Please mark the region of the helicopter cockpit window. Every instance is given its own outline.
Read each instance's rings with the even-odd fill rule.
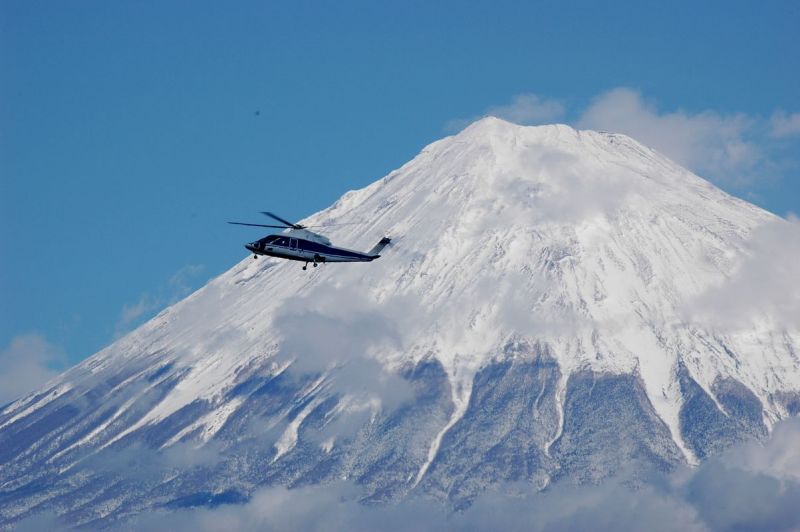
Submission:
[[[274,235],[270,235],[272,236],[265,237],[264,242],[266,244],[271,244],[275,242],[279,237]]]
[[[283,237],[279,237],[275,240],[274,244],[280,246],[287,246],[288,244],[287,239]]]

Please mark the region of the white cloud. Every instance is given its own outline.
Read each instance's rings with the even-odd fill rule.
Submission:
[[[397,350],[401,341],[398,325],[401,320],[391,319],[392,311],[398,305],[386,304],[380,307],[364,298],[342,293],[339,289],[323,287],[315,291],[313,296],[296,299],[287,304],[275,320],[275,325],[281,336],[281,358],[293,362],[290,371],[299,374],[327,374],[327,390],[345,396],[346,413],[358,417],[374,407],[390,410],[412,396],[410,386],[392,369],[384,366],[375,355],[378,351],[386,349]]]
[[[763,444],[756,442],[750,442],[742,444],[731,449],[722,457],[725,462],[754,473],[765,474],[780,479],[789,479],[800,483],[800,418],[791,418],[776,425],[770,438]]]
[[[711,324],[720,329],[734,329],[748,326],[758,321],[766,319],[785,328],[800,330],[800,285],[797,272],[800,261],[800,220],[791,215],[787,220],[777,219],[756,229],[748,243],[747,253],[732,276],[722,284],[709,290],[690,303],[689,312],[693,319]]]
[[[628,88],[616,88],[597,97],[581,115],[576,124],[579,128],[603,130],[625,134],[660,151],[680,164],[710,179],[733,184],[744,184],[754,180],[763,160],[762,151],[758,144],[749,138],[757,131],[757,121],[743,114],[722,115],[713,111],[705,111],[693,114],[680,110],[673,112],[660,112],[653,104],[646,102],[638,92]]]
[[[699,514],[710,530],[800,530],[800,513],[797,508],[797,503],[800,499],[800,480],[797,475],[800,462],[800,418],[790,418],[777,424],[771,436],[763,445],[755,442],[745,443],[730,449],[719,458],[706,462],[679,483],[673,491],[698,510]]]
[[[0,404],[4,404],[21,397],[37,388],[56,376],[65,364],[65,356],[62,350],[49,342],[39,334],[27,334],[13,338],[8,346],[0,352]]]
[[[771,133],[773,137],[782,138],[796,135],[800,135],[800,113],[795,113],[788,115],[783,111],[776,111],[772,116],[770,120]]]

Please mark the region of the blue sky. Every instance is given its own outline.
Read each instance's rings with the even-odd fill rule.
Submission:
[[[249,230],[225,225],[227,219],[258,220],[257,211],[270,209],[296,220],[329,205],[348,190],[364,186],[410,159],[421,147],[488,111],[522,123],[567,122],[577,126],[620,130],[653,145],[729,191],[783,216],[800,210],[800,40],[800,5],[796,2],[495,2],[239,2],[234,7],[216,2],[53,2],[3,1],[0,8],[0,357],[39,356],[45,365],[61,367],[79,361],[244,257],[242,243],[257,236]]]

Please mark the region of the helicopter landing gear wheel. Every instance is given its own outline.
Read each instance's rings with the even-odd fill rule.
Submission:
[[[253,256],[253,259],[257,259],[258,257],[257,253],[256,255],[255,253]]]
[[[314,269],[315,268],[319,265],[315,262],[313,264]]]
[[[304,266],[303,265],[302,270],[305,270],[303,271],[307,270],[307,267],[308,263],[306,262]]]

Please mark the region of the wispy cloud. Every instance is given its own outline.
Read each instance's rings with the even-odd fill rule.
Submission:
[[[139,301],[133,304],[125,304],[122,309],[119,320],[117,324],[117,330],[121,332],[128,330],[132,323],[136,322],[142,316],[160,307],[161,303],[159,299],[155,298],[147,292],[140,297]]]
[[[522,125],[537,125],[549,123],[560,120],[565,115],[565,108],[562,102],[554,99],[548,99],[532,93],[523,93],[513,97],[509,103],[500,105],[494,105],[487,108],[483,114],[469,118],[461,118],[448,121],[444,126],[444,130],[450,132],[457,132],[476,120],[486,116],[493,116]]]
[[[800,113],[787,114],[785,111],[776,111],[772,116],[770,121],[771,133],[775,138],[783,138],[798,135],[800,135]]]
[[[564,115],[565,111],[564,105],[559,101],[550,99],[546,99],[531,93],[515,95],[509,104],[489,107],[486,114],[507,120],[518,124],[529,125],[547,123],[560,119]]]
[[[21,397],[37,388],[56,376],[66,364],[66,358],[62,349],[46,340],[43,336],[33,333],[18,336],[12,339],[8,347],[0,351],[0,405]]]
[[[199,265],[187,265],[178,270],[167,282],[164,286],[155,291],[142,294],[136,303],[124,304],[115,327],[114,338],[118,338],[126,334],[143,320],[153,315],[153,313],[167,306],[175,303],[190,293],[193,288],[192,280],[204,269]]]
[[[200,265],[189,264],[179,269],[168,281],[168,289],[167,300],[169,304],[173,303],[189,294],[193,289],[192,280],[203,271],[204,267]]]

